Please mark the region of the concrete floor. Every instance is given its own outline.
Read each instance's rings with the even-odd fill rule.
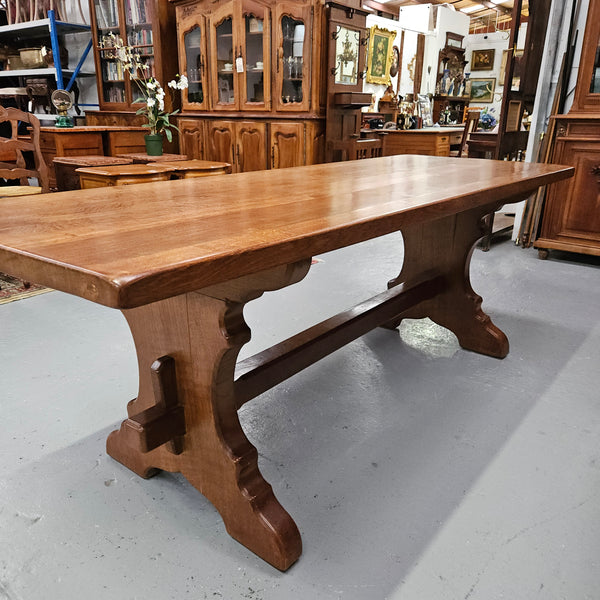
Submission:
[[[255,600],[395,600],[600,599],[600,260],[538,260],[536,251],[517,248],[509,241],[473,255],[472,285],[484,298],[484,308],[511,339],[511,353],[502,361],[460,350],[453,335],[427,321],[404,321],[399,334],[377,329],[247,405],[239,412],[246,433],[259,450],[261,470],[299,526],[305,547],[301,559],[286,573],[278,572],[229,537],[215,509],[179,475],[165,473],[144,481],[105,455],[104,438],[125,416],[125,403],[136,394],[136,361],[128,329],[120,313],[58,292],[0,306],[1,439],[0,446],[0,600],[244,599]],[[402,250],[399,234],[323,256],[301,284],[267,295],[246,307],[253,338],[243,357],[380,291],[397,272]]]

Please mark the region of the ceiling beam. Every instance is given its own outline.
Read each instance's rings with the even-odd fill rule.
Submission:
[[[445,0],[406,0],[402,2],[392,3],[401,6],[419,4],[430,4],[432,3],[438,5],[445,4],[449,4],[453,6],[456,4],[460,4],[467,0],[455,0],[451,1]],[[467,7],[473,4],[480,4],[489,9],[491,9],[501,14],[507,15],[511,15],[511,9],[498,5],[494,4],[488,0],[473,0],[467,3]],[[475,11],[472,13],[468,13],[470,16],[482,11]]]

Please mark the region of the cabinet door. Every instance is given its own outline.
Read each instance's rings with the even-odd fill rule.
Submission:
[[[235,159],[236,154],[235,143],[235,123],[230,121],[210,121],[207,125],[207,136],[208,160],[227,162],[232,165],[232,172],[238,172],[237,165]]]
[[[304,123],[271,123],[270,128],[271,168],[284,168],[305,165]]]
[[[276,82],[274,94],[274,106],[276,110],[285,111],[304,111],[310,109],[311,51],[312,14],[310,6],[294,4],[289,2],[277,3],[275,8],[274,39]]]
[[[189,159],[205,159],[204,128],[204,121],[197,119],[190,119],[181,118],[177,121],[180,132],[180,147],[181,153],[186,155]]]
[[[576,141],[558,142],[555,163],[575,166],[575,177],[552,185],[544,212],[541,237],[564,244],[562,249],[578,251],[577,246],[596,248],[593,254],[597,254],[600,241],[600,212],[598,208],[600,201],[600,144],[596,141]]]
[[[266,123],[242,122],[236,124],[236,138],[237,168],[239,172],[263,170],[267,169],[266,138]]]
[[[130,95],[126,83],[125,74],[120,64],[116,59],[115,51],[111,49],[112,44],[110,33],[125,40],[121,26],[122,18],[117,0],[93,0],[92,23],[96,53],[94,53],[99,92],[99,103],[101,109],[121,109],[128,106]]]
[[[184,109],[199,110],[207,110],[209,106],[207,88],[207,73],[206,50],[207,46],[206,21],[202,16],[194,14],[188,16],[185,11],[190,11],[189,6],[184,6],[178,13],[178,23],[179,57],[180,71],[185,73],[188,79],[188,88],[182,91],[182,103]]]
[[[237,89],[236,68],[240,64],[236,59],[241,57],[241,50],[234,36],[234,2],[228,2],[216,9],[213,14],[210,21],[210,75],[212,108],[216,110],[228,110],[233,111],[239,109],[239,99]]]
[[[265,110],[270,109],[270,95],[271,89],[270,80],[270,20],[268,7],[254,0],[242,0],[241,7],[241,26],[239,30],[239,48],[243,58],[244,70],[237,74],[240,80],[241,102],[241,108],[245,110]]]

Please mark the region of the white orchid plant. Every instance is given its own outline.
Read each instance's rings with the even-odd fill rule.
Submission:
[[[121,37],[111,32],[104,36],[102,43],[103,50],[113,50],[113,56],[121,65],[124,72],[128,72],[130,78],[137,86],[142,95],[134,101],[144,103],[135,113],[139,115],[145,115],[149,123],[142,126],[150,128],[150,134],[157,134],[164,133],[168,141],[172,141],[172,129],[179,130],[175,124],[170,122],[170,117],[178,113],[179,109],[169,112],[165,112],[164,107],[165,92],[158,80],[146,74],[151,67],[142,61],[140,52],[130,46],[125,46]],[[182,90],[188,87],[188,81],[185,75],[177,75],[175,79],[168,82],[167,86],[173,90]]]

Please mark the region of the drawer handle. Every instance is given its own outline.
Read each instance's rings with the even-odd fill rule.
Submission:
[[[593,167],[590,171],[591,174],[596,177],[596,182],[600,187],[600,164],[598,164]]]

